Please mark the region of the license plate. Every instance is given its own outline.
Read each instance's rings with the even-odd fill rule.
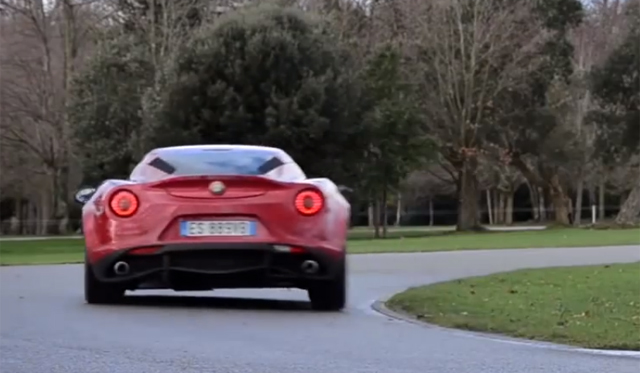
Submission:
[[[182,221],[180,227],[181,235],[191,237],[216,236],[255,236],[257,231],[256,223],[252,221]]]

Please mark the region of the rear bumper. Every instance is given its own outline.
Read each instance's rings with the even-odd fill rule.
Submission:
[[[302,253],[278,252],[272,244],[239,243],[231,244],[196,243],[198,244],[175,244],[163,246],[152,254],[132,254],[136,247],[112,253],[91,265],[95,276],[99,281],[122,284],[131,289],[139,288],[143,284],[153,283],[155,288],[168,288],[190,290],[217,288],[256,287],[305,287],[307,283],[331,279],[338,275],[344,265],[345,253],[310,247],[303,247]],[[306,273],[300,268],[305,260],[315,260],[319,265],[318,271],[313,274]],[[129,264],[128,274],[115,274],[114,265],[122,261]]]

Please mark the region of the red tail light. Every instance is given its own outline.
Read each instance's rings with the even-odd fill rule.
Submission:
[[[115,193],[111,198],[109,204],[110,208],[114,214],[120,217],[129,217],[133,215],[137,212],[139,205],[139,201],[136,195],[129,191],[123,190]]]
[[[305,190],[300,192],[296,195],[295,202],[295,206],[298,212],[304,215],[309,216],[313,215],[317,213],[323,208],[324,204],[324,199],[323,195],[319,192],[315,190]]]

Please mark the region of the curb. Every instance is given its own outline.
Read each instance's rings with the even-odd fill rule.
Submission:
[[[462,336],[505,343],[522,345],[531,347],[586,354],[614,357],[622,357],[636,359],[640,360],[640,351],[620,350],[607,350],[583,348],[573,346],[558,344],[550,342],[538,341],[523,339],[484,332],[466,331],[468,330],[450,328],[441,326],[423,321],[405,312],[392,310],[386,306],[386,300],[380,300],[372,302],[371,307],[374,311],[393,319],[410,323],[423,327],[431,329],[435,329]]]

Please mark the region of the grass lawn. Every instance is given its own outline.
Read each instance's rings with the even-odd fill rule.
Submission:
[[[640,244],[640,229],[606,230],[571,229],[552,229],[540,231],[491,232],[475,233],[457,233],[449,231],[446,227],[439,231],[435,228],[417,227],[412,229],[406,228],[390,230],[388,239],[372,240],[373,234],[371,230],[358,228],[351,231],[348,248],[350,253],[418,252],[485,249],[541,247],[598,246]],[[0,265],[59,263],[79,262],[83,260],[83,239],[60,238],[24,241],[0,241]]]
[[[461,280],[410,289],[391,298],[386,304],[389,308],[406,312],[431,323],[454,328],[497,333],[524,338],[556,342],[589,348],[631,350],[640,350],[640,262],[624,264],[526,270]]]

